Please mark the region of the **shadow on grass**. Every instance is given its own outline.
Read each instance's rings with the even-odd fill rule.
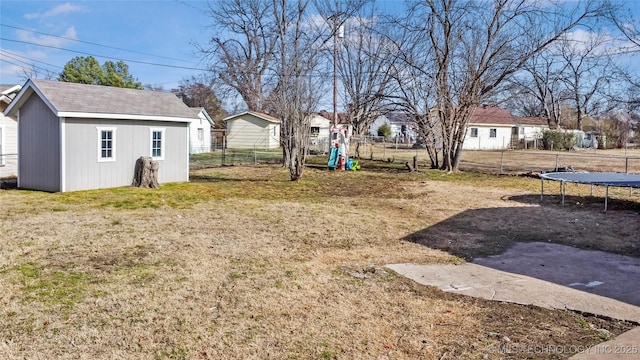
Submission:
[[[407,236],[403,240],[442,250],[471,262],[503,271],[529,276],[597,294],[640,306],[640,217],[636,214],[612,211],[606,213],[563,206],[550,205],[542,206],[491,208],[468,210]],[[524,202],[539,203],[539,195],[512,198]]]
[[[612,210],[605,213],[600,210],[601,205],[594,201],[593,205],[597,210],[586,209],[572,205],[563,206],[556,202],[553,196],[545,196],[544,206],[491,208],[468,210],[408,236],[404,240],[449,252],[466,260],[500,254],[515,244],[521,242],[542,242],[560,244],[587,250],[597,250],[640,258],[640,219],[637,214]],[[509,197],[508,199],[527,203],[540,204],[539,195]],[[637,203],[628,206],[639,207]]]

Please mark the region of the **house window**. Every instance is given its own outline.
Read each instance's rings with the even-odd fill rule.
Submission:
[[[492,138],[496,138],[497,136],[497,129],[493,128],[491,129],[490,130],[490,136],[488,137]]]
[[[310,128],[311,134],[311,136],[319,136],[320,131],[320,127],[312,127]]]
[[[471,134],[470,132],[470,137],[474,138],[478,137],[478,128],[470,128]]]
[[[157,160],[164,160],[164,151],[165,129],[155,129],[151,128],[151,155],[152,159]]]
[[[98,162],[107,162],[116,160],[116,128],[97,127],[98,137]]]
[[[204,129],[202,128],[198,128],[197,131],[198,140],[201,142],[204,141]]]

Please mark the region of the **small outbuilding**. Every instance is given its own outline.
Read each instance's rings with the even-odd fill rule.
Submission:
[[[226,135],[226,144],[227,148],[248,149],[256,148],[263,149],[274,149],[280,147],[280,120],[263,113],[251,111],[247,111],[242,113],[230,116],[223,119],[226,123],[227,134]]]
[[[213,121],[207,112],[203,107],[194,107],[196,108],[191,108],[194,113],[195,120],[190,123],[189,128],[189,154],[196,154],[210,152],[212,139],[211,132],[214,126],[214,122]]]
[[[18,188],[60,192],[126,186],[132,183],[136,160],[142,156],[147,156],[158,162],[158,183],[189,181],[189,123],[199,120],[192,110],[173,94],[160,92],[31,79],[26,83],[6,110],[4,115],[17,117],[18,127]]]
[[[4,116],[3,112],[9,105],[22,86],[18,85],[0,85],[0,179],[5,178],[9,178],[17,176],[17,122],[15,117]]]

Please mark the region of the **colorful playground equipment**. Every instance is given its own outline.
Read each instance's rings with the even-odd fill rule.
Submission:
[[[352,125],[340,124],[331,128],[330,147],[328,164],[328,168],[332,170],[356,170],[354,169],[347,168],[347,164],[350,159],[348,158],[349,150],[349,142],[352,135]],[[352,166],[354,165],[352,160]]]

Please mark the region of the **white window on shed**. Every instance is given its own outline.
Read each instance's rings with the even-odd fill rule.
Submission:
[[[107,162],[116,160],[116,128],[97,127],[98,137],[98,154],[97,158],[98,162]]]
[[[490,131],[490,138],[496,138],[497,136],[497,129],[493,128],[491,128]]]
[[[152,128],[151,131],[151,140],[150,138],[151,147],[150,151],[152,159],[157,160],[164,160],[164,153],[165,145],[164,147],[165,137],[165,129]]]
[[[200,142],[204,141],[204,128],[198,128],[197,131],[197,135],[198,139]]]
[[[478,136],[478,128],[470,128],[470,137],[475,138],[479,137]]]

